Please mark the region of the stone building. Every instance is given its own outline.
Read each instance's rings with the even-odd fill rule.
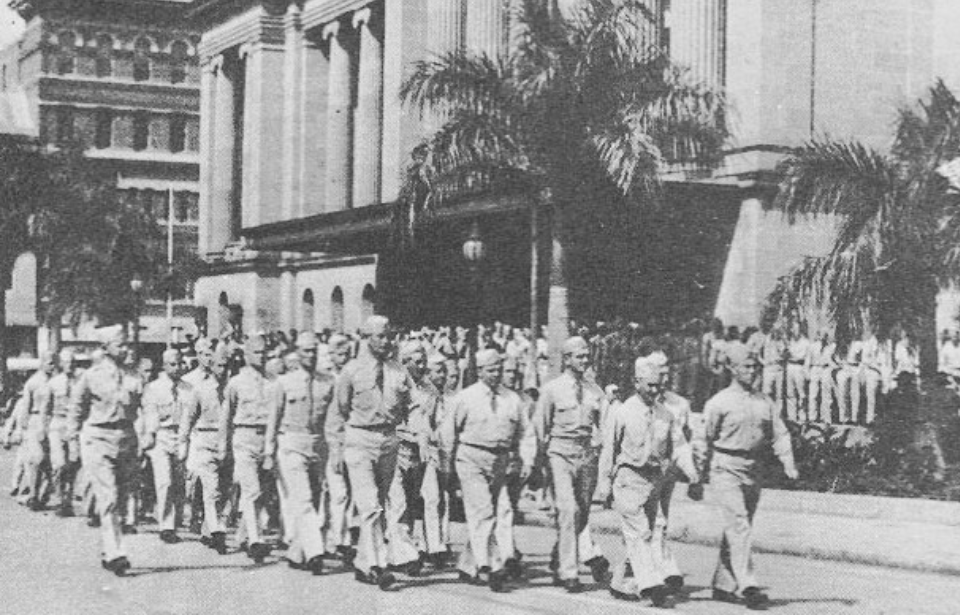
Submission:
[[[230,328],[355,328],[377,305],[377,264],[382,261],[390,225],[390,203],[396,200],[408,153],[428,126],[399,105],[398,88],[413,61],[461,47],[496,53],[508,43],[510,0],[194,0],[189,16],[203,31],[199,49],[201,77],[200,251],[211,261],[208,272],[197,284],[196,301],[208,311],[211,332]],[[654,33],[698,78],[727,91],[733,134],[723,166],[707,178],[679,173],[668,178],[670,199],[688,222],[663,248],[661,277],[687,314],[715,313],[732,324],[755,324],[774,281],[804,256],[823,252],[832,239],[829,222],[791,226],[762,207],[773,195],[771,172],[786,149],[817,135],[860,139],[882,147],[887,142],[898,105],[915,101],[938,76],[957,85],[960,68],[959,6],[950,0],[649,0],[649,8],[661,18]],[[492,196],[450,204],[439,212],[431,262],[420,263],[432,289],[420,319],[425,322],[456,322],[475,297],[480,299],[479,317],[525,323],[530,298],[528,204],[519,199]],[[484,237],[487,257],[481,278],[463,256],[463,241],[477,230]],[[686,278],[673,275],[668,267],[675,261],[687,261]],[[573,10],[578,0],[558,0],[560,10]]]
[[[198,34],[183,19],[185,0],[12,0],[10,4],[27,22],[21,39],[0,52],[0,99],[24,102],[36,137],[51,145],[74,138],[86,145],[88,157],[116,172],[119,187],[127,196],[154,210],[159,223],[167,227],[168,212],[172,211],[175,252],[197,251],[199,210],[199,65],[197,59]],[[159,344],[167,341],[167,322],[163,299],[146,297],[140,340]],[[194,333],[196,311],[189,296],[174,301],[174,326],[185,332]],[[20,283],[8,299],[8,314],[30,313],[15,296],[24,291]],[[33,268],[32,254],[21,258],[26,268]],[[64,329],[64,340],[71,340],[73,333]],[[32,309],[32,326],[36,327],[36,313]],[[39,340],[42,348],[47,336],[41,333]]]

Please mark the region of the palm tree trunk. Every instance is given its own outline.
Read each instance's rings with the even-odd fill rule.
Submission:
[[[8,353],[7,344],[8,331],[6,321],[6,293],[10,285],[12,272],[11,271],[12,267],[4,267],[4,269],[0,274],[0,393],[8,391],[7,387],[8,383],[7,357]]]
[[[530,255],[531,260],[530,271],[530,324],[531,338],[529,364],[531,368],[527,373],[532,375],[537,373],[536,369],[537,359],[537,343],[539,328],[539,288],[540,284],[539,275],[539,223],[541,203],[539,199],[534,199],[531,204],[530,215]],[[532,383],[536,386],[540,383]]]
[[[551,208],[549,226],[551,234],[551,261],[549,286],[547,343],[549,347],[550,367],[549,373],[551,377],[558,375],[562,369],[562,346],[569,334],[568,292],[564,249],[561,208],[555,206]]]

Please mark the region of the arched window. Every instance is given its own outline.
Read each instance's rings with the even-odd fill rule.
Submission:
[[[185,42],[181,41],[176,41],[171,45],[170,52],[170,75],[171,83],[176,84],[183,83],[186,79],[187,62],[189,53],[189,48]]]
[[[101,34],[96,39],[96,59],[95,64],[96,76],[99,78],[107,78],[112,76],[113,39],[109,35]]]
[[[134,47],[133,74],[134,80],[138,82],[149,81],[151,74],[151,69],[150,56],[152,48],[150,40],[145,37],[141,37],[136,40]]]
[[[334,288],[331,297],[331,329],[337,332],[344,332],[344,296],[341,287],[338,286]]]
[[[219,330],[216,336],[221,338],[230,333],[230,312],[229,299],[226,292],[221,292],[218,301],[218,323]]]
[[[56,72],[61,75],[74,74],[76,62],[76,48],[77,36],[73,32],[65,31],[58,35],[59,50],[58,51]]]
[[[374,287],[370,284],[368,284],[363,287],[361,302],[361,314],[362,322],[364,322],[370,317],[374,315],[376,310],[376,293]]]
[[[304,290],[301,307],[301,329],[305,331],[315,331],[315,304],[313,291],[310,289]]]

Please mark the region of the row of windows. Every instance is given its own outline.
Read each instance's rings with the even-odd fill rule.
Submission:
[[[138,206],[159,221],[166,222],[170,206],[170,192],[165,190],[141,189],[125,189],[123,193],[124,198],[130,203]],[[191,191],[173,191],[173,214],[175,223],[185,225],[197,225],[199,218],[199,193]]]
[[[181,114],[153,115],[145,111],[137,111],[130,113],[120,113],[111,109],[103,108],[95,110],[93,121],[93,134],[81,134],[78,130],[78,111],[70,107],[64,106],[55,108],[56,135],[46,135],[48,139],[60,144],[64,144],[75,139],[87,140],[95,149],[104,149],[114,147],[129,147],[135,151],[160,150],[178,153],[198,150],[198,127],[196,117]],[[117,134],[126,131],[123,135]]]
[[[78,71],[78,58],[82,56],[92,57],[94,61],[94,75],[99,78],[109,78],[114,76],[115,69],[114,64],[116,53],[113,46],[113,38],[105,34],[97,36],[95,49],[82,48],[78,49],[76,45],[77,37],[73,32],[64,32],[59,35],[56,53],[51,70],[60,75],[71,75]],[[155,78],[153,61],[160,55],[152,53],[152,42],[144,36],[135,41],[132,56],[132,77],[134,81],[144,82]],[[169,82],[175,84],[184,83],[187,79],[187,69],[190,62],[190,47],[186,42],[178,40],[172,43],[166,60],[169,65]]]

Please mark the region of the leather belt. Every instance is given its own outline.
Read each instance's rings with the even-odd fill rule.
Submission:
[[[96,424],[92,424],[89,426],[102,429],[125,429],[132,428],[132,422],[125,420],[120,420],[111,422]]]
[[[506,453],[511,451],[511,447],[493,447],[476,444],[468,442],[463,442],[460,444],[488,452],[498,454],[502,453]]]
[[[714,451],[730,456],[747,459],[755,459],[758,455],[751,451],[738,450],[723,448],[725,447],[713,446]]]
[[[386,433],[396,432],[396,427],[391,424],[363,425],[348,424],[347,426],[353,428],[359,429],[367,431]]]

